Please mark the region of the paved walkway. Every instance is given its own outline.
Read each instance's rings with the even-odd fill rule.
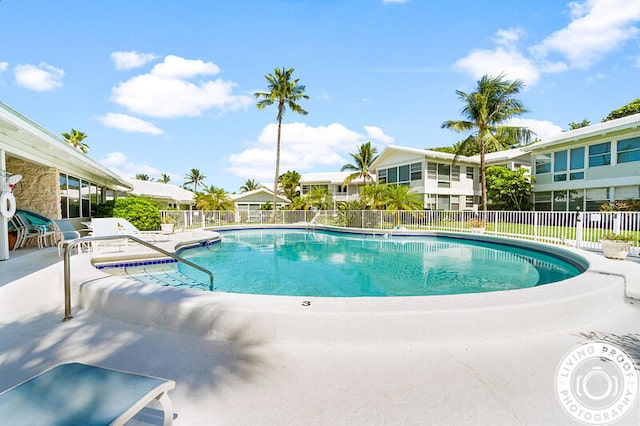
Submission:
[[[71,321],[62,323],[62,267],[53,248],[25,254],[0,263],[0,391],[60,362],[77,361],[175,379],[177,387],[172,393],[177,425],[393,425],[400,424],[477,425],[564,425],[579,424],[564,413],[556,399],[554,391],[555,372],[562,357],[577,344],[596,337],[622,346],[640,362],[640,304],[630,304],[621,293],[619,305],[611,316],[568,328],[559,323],[556,330],[504,339],[447,339],[435,342],[337,344],[252,342],[239,328],[233,339],[222,341],[130,324],[81,310]],[[636,408],[617,425],[640,425],[640,408]],[[157,411],[148,410],[138,420],[143,423],[158,424]],[[638,267],[635,263],[625,262],[624,267]]]

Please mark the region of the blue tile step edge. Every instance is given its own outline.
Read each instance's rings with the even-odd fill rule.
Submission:
[[[99,264],[96,264],[93,266],[100,270],[102,269],[119,268],[123,268],[139,266],[156,265],[166,264],[177,263],[177,260],[170,258],[163,259],[151,259],[131,261],[127,262],[123,262]]]

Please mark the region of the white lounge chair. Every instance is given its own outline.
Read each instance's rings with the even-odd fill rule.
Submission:
[[[175,382],[171,380],[131,373],[78,363],[70,363],[57,366],[5,391],[0,394],[0,424],[12,425],[122,425],[132,418],[154,399],[159,401],[163,409],[165,426],[172,425],[174,415],[172,404],[167,392],[175,388]]]
[[[116,218],[92,218],[91,223],[91,235],[95,237],[112,236],[121,234]],[[127,244],[126,238],[121,240],[95,241],[91,244],[94,252],[99,252],[102,248],[109,247],[118,247],[118,249]]]
[[[160,231],[141,231],[127,220],[123,218],[114,218],[117,222],[120,227],[124,230],[126,234],[132,235],[141,239],[145,241],[157,242],[158,241],[168,240],[167,234]]]

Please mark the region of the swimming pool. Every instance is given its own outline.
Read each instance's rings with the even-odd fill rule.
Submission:
[[[477,293],[527,288],[564,280],[581,274],[586,269],[569,259],[518,246],[468,239],[428,236],[384,236],[287,229],[253,229],[245,230],[221,231],[222,239],[217,243],[181,251],[180,255],[212,271],[214,275],[216,291],[234,293],[301,296],[346,297],[418,296],[452,294]]]

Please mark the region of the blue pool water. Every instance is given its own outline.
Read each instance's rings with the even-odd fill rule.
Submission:
[[[222,241],[209,246],[186,250],[180,253],[184,257],[212,271],[215,278],[215,290],[224,292],[277,295],[322,296],[406,296],[474,293],[526,288],[568,279],[582,273],[583,269],[568,261],[540,252],[517,247],[470,240],[439,237],[391,237],[298,230],[245,230],[221,232]],[[189,269],[181,264],[181,270]]]

